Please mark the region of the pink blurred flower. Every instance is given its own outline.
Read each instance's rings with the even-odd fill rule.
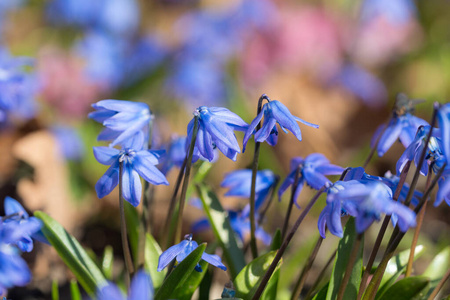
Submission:
[[[98,100],[102,91],[101,88],[94,83],[90,82],[84,71],[83,64],[75,58],[58,50],[53,49],[49,50],[44,50],[41,54],[38,60],[38,71],[42,85],[42,100],[58,110],[63,115],[77,118],[85,116],[90,109],[90,104]]]

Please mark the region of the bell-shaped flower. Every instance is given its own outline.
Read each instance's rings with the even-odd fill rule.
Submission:
[[[191,252],[195,250],[198,246],[197,242],[192,240],[192,234],[188,234],[183,241],[176,245],[172,246],[162,253],[159,259],[157,270],[159,272],[161,271],[175,259],[179,263],[185,259]],[[203,253],[201,258],[210,264],[219,268],[225,271],[227,269],[223,263],[218,255],[214,255]],[[195,270],[202,273],[202,269],[198,263]]]
[[[419,127],[429,125],[427,122],[413,115],[414,110],[414,106],[423,101],[410,99],[404,94],[400,93],[397,98],[392,118],[387,126],[383,124],[378,127],[372,139],[371,148],[375,147],[375,143],[379,139],[377,147],[377,152],[379,157],[383,156],[398,139],[404,146],[406,148],[412,143],[416,135],[416,133]]]
[[[342,173],[344,169],[341,167],[336,165],[330,164],[329,160],[322,154],[318,153],[315,153],[308,156],[304,159],[301,157],[296,157],[291,160],[290,167],[290,173],[281,185],[278,191],[278,195],[280,202],[282,194],[288,189],[288,187],[294,184],[297,171],[299,167],[299,174],[293,202],[300,208],[297,200],[305,183],[314,189],[318,190],[326,184],[331,184],[331,181],[324,176],[327,175],[338,175]]]
[[[40,230],[42,223],[40,220],[34,217],[30,217],[21,204],[17,201],[11,197],[7,196],[4,201],[4,205],[5,215],[3,223],[6,228],[14,228],[14,233],[21,236],[18,237],[8,238],[14,240],[14,244],[23,252],[31,252],[33,248],[33,239],[43,242],[48,243],[45,237]]]
[[[416,225],[415,216],[414,212],[405,206],[397,202],[392,200],[392,192],[390,188],[381,182],[351,180],[349,181],[338,181],[328,189],[326,206],[319,216],[318,225],[319,231],[322,237],[325,238],[325,229],[327,225],[331,233],[339,237],[343,237],[343,232],[342,225],[340,220],[341,216],[347,214],[355,217],[357,233],[362,233],[375,221],[379,221],[382,214],[390,215],[394,213],[398,216],[398,227],[404,233],[407,229]]]
[[[158,159],[164,151],[150,150],[146,150],[142,149],[142,140],[136,142],[133,148],[127,148],[120,150],[108,147],[94,147],[94,155],[99,163],[110,166],[103,176],[99,179],[95,186],[98,197],[101,198],[109,194],[117,185],[119,181],[119,177],[120,163],[123,162],[123,171],[122,175],[123,185],[123,198],[136,207],[139,205],[142,192],[142,188],[140,176],[149,183],[156,185],[162,184],[167,185],[169,184],[165,176],[154,166],[159,163]]]
[[[160,168],[161,172],[166,175],[174,166],[180,169],[186,156],[186,150],[185,146],[186,142],[186,136],[181,136],[179,137],[172,137],[170,143],[165,147],[166,151],[165,155],[161,158]]]
[[[153,299],[154,295],[154,290],[152,281],[150,276],[145,271],[141,270],[137,272],[132,281],[127,298],[114,283],[110,283],[98,290],[97,295],[97,300],[146,300]]]
[[[268,144],[272,146],[276,145],[278,137],[278,130],[276,124],[278,123],[283,131],[287,134],[287,130],[291,131],[300,142],[302,139],[300,128],[297,122],[299,122],[312,127],[317,128],[320,126],[307,122],[291,114],[287,107],[277,100],[272,100],[271,102],[265,103],[257,117],[253,120],[245,133],[243,144],[244,151],[245,151],[246,145],[253,134],[256,142],[262,142],[267,141]],[[255,132],[257,126],[263,118],[264,115],[264,120],[261,129]]]
[[[438,191],[436,195],[436,200],[434,204],[434,206],[438,206],[442,203],[443,199],[450,207],[450,166],[447,165],[444,170],[441,177],[438,181]]]
[[[248,125],[237,115],[225,108],[219,107],[211,107],[201,106],[194,111],[194,115],[198,117],[198,129],[194,149],[194,161],[201,157],[205,158],[210,162],[214,160],[214,149],[218,149],[226,156],[235,162],[238,153],[240,153],[240,148],[233,130],[245,131],[247,129]],[[188,152],[193,133],[195,117],[189,123],[187,129],[186,152]]]
[[[437,116],[439,127],[441,129],[442,135],[442,149],[448,163],[449,161],[450,163],[450,104],[448,103],[449,104],[442,105],[439,109]]]
[[[426,140],[430,130],[431,126],[423,126],[425,127],[420,127],[414,140],[406,149],[398,161],[396,166],[398,175],[402,171],[407,161],[414,161],[416,167],[420,168],[420,173],[426,177],[428,173],[428,166],[432,165],[433,169],[436,173],[442,167],[445,162],[445,158],[442,151],[441,131],[437,128],[433,128],[432,135],[429,144],[427,145],[426,156],[422,166],[418,166],[421,154],[425,147]]]
[[[220,186],[229,189],[225,194],[225,196],[234,196],[238,197],[249,198],[251,193],[252,169],[243,169],[228,173],[225,177]],[[255,211],[259,210],[267,197],[270,191],[278,181],[278,176],[269,170],[262,170],[257,172],[255,188]],[[249,207],[245,207],[243,213],[243,215],[248,217],[249,211]]]
[[[147,141],[149,127],[149,123],[152,117],[150,110],[147,104],[143,103],[120,100],[103,100],[91,105],[96,111],[90,113],[88,117],[102,124],[106,127],[98,136],[98,140],[112,140],[110,146],[114,146],[120,144],[124,146],[130,145],[126,141],[135,137],[135,135],[139,135],[143,136],[145,141]]]

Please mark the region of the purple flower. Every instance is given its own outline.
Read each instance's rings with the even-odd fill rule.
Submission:
[[[97,293],[98,300],[146,300],[153,299],[154,295],[153,283],[149,274],[142,270],[140,270],[134,277],[131,284],[128,297],[125,297],[117,286],[111,283],[106,286],[101,288]]]
[[[198,246],[197,242],[192,240],[192,234],[188,234],[182,242],[169,248],[160,255],[157,270],[159,272],[163,270],[172,260],[176,258],[177,264],[184,260],[191,252],[195,250]],[[205,253],[203,253],[201,258],[206,261],[210,264],[219,268],[225,271],[228,269],[225,266],[221,261],[220,257],[216,255],[212,255]],[[202,273],[202,269],[198,263],[195,270]]]
[[[318,190],[326,184],[331,184],[331,181],[324,176],[327,175],[338,175],[342,173],[343,169],[342,167],[336,165],[330,164],[329,160],[322,154],[318,153],[314,153],[304,159],[301,157],[292,158],[290,165],[290,173],[281,185],[278,191],[278,195],[280,202],[282,194],[286,191],[288,187],[294,184],[297,170],[300,167],[298,180],[293,202],[300,208],[300,207],[297,201],[303,186],[306,183],[314,189]]]
[[[327,198],[327,204],[319,216],[318,225],[319,231],[322,237],[325,238],[325,227],[327,226],[331,233],[339,237],[343,237],[343,231],[341,221],[341,216],[347,214],[355,217],[357,233],[362,233],[376,220],[380,220],[382,213],[389,215],[395,213],[398,217],[398,225],[401,231],[405,232],[408,228],[416,226],[415,215],[410,209],[399,203],[392,200],[392,192],[390,188],[381,182],[363,181],[352,180],[348,181],[339,181],[334,184],[328,189]]]
[[[175,137],[174,135],[171,139],[170,145],[169,143],[166,148],[166,152],[161,161],[161,165],[160,169],[163,174],[167,174],[174,166],[181,168],[182,165],[186,156],[186,147],[185,149],[186,141],[186,136]]]
[[[169,184],[166,178],[155,166],[157,164],[162,151],[150,150],[142,150],[142,144],[136,144],[136,148],[125,148],[121,150],[108,147],[94,147],[94,157],[102,164],[111,166],[98,181],[95,186],[98,197],[101,198],[109,194],[117,185],[119,181],[119,176],[120,162],[123,162],[123,198],[136,207],[139,205],[142,191],[140,176],[146,181],[155,185],[163,184],[167,185]]]
[[[96,111],[89,113],[89,118],[103,124],[106,128],[98,135],[98,140],[113,140],[109,146],[114,146],[120,144],[126,147],[136,142],[131,140],[137,139],[144,144],[148,138],[149,123],[152,117],[150,110],[147,104],[143,103],[120,100],[103,100],[91,105]]]
[[[206,159],[211,162],[214,158],[214,149],[218,149],[226,156],[235,162],[238,153],[240,153],[240,148],[233,130],[245,131],[247,129],[248,125],[237,115],[225,108],[217,107],[211,107],[201,106],[194,111],[194,115],[198,117],[199,126],[194,149],[194,161],[201,157]],[[189,149],[193,132],[195,118],[189,122],[187,129],[186,149]]]
[[[318,128],[319,126],[305,121],[291,114],[287,107],[277,100],[273,100],[265,104],[264,105],[261,111],[254,120],[253,120],[245,133],[243,144],[244,150],[245,152],[246,145],[251,136],[254,135],[255,141],[258,142],[262,142],[267,141],[268,144],[272,146],[276,145],[278,137],[278,130],[276,124],[278,123],[283,131],[287,134],[287,129],[295,135],[300,142],[302,138],[300,129],[297,122],[300,122],[311,127]],[[264,115],[264,121],[261,129],[255,132],[255,129],[263,117]],[[268,97],[264,95],[261,97]]]

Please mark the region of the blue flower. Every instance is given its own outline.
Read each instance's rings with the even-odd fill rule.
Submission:
[[[327,205],[321,213],[318,220],[318,226],[321,236],[325,239],[325,227],[327,226],[331,233],[339,237],[343,237],[343,231],[340,217],[347,214],[355,217],[357,233],[362,233],[376,220],[380,220],[382,213],[389,215],[395,213],[398,217],[398,224],[400,231],[405,232],[410,227],[416,226],[415,215],[410,209],[399,203],[392,200],[392,192],[390,188],[384,184],[380,182],[349,180],[351,181],[339,181],[334,184],[328,189],[327,198]]]
[[[406,149],[411,144],[415,137],[419,127],[429,125],[427,122],[413,115],[415,105],[421,101],[418,100],[410,99],[404,94],[398,94],[392,118],[387,126],[383,124],[379,126],[374,135],[371,142],[371,148],[375,147],[375,144],[379,137],[377,148],[378,157],[382,157],[393,144],[395,142],[399,139]]]
[[[329,160],[322,154],[318,153],[314,153],[304,159],[301,157],[292,158],[290,165],[290,173],[280,187],[278,191],[278,195],[280,202],[282,194],[286,191],[288,187],[294,184],[297,170],[300,167],[300,171],[298,179],[297,186],[294,197],[295,204],[300,207],[297,201],[299,195],[305,182],[314,189],[318,190],[326,184],[331,184],[331,181],[324,176],[327,175],[340,175],[344,169],[341,167],[336,165],[330,164]]]
[[[243,142],[244,152],[248,141],[253,134],[256,142],[262,142],[267,141],[268,144],[272,146],[276,145],[277,141],[278,131],[276,124],[278,123],[283,131],[287,134],[287,129],[293,133],[300,142],[302,138],[300,129],[297,122],[300,122],[311,127],[318,128],[319,126],[305,121],[291,114],[287,107],[277,100],[273,100],[265,104],[264,105],[261,111],[249,126],[245,134]],[[255,129],[260,122],[264,115],[264,121],[261,129],[254,133]]]
[[[186,156],[186,147],[185,149],[186,141],[186,136],[175,137],[175,136],[171,138],[171,143],[166,146],[166,152],[161,161],[160,168],[161,172],[166,175],[174,166],[181,168],[182,165]]]
[[[205,158],[211,162],[214,158],[214,149],[218,149],[226,156],[234,161],[235,161],[238,153],[240,153],[240,148],[233,130],[245,131],[248,126],[241,118],[232,112],[225,108],[217,107],[210,107],[202,106],[194,111],[194,115],[198,117],[199,126],[194,149],[194,161],[201,157]],[[194,127],[194,118],[189,122],[187,129],[186,149],[189,149]]]
[[[74,128],[63,126],[55,126],[51,128],[51,131],[55,137],[59,147],[61,153],[64,158],[68,160],[74,160],[78,161],[83,157],[84,153],[84,144],[76,130]]]
[[[446,104],[441,106],[439,110],[437,115],[439,126],[442,132],[442,149],[448,163],[450,163],[450,104]]]
[[[134,138],[137,135],[139,139],[142,139],[143,143],[148,139],[149,122],[152,117],[150,110],[147,104],[143,103],[120,100],[103,100],[91,105],[96,111],[90,113],[88,117],[100,123],[101,123],[106,127],[100,134],[98,138],[100,140],[113,140],[109,146],[114,146],[120,144],[126,146],[130,144],[127,140]]]
[[[426,177],[428,173],[428,166],[432,165],[434,171],[437,172],[442,166],[445,162],[445,158],[442,152],[441,134],[439,129],[434,128],[428,145],[425,159],[422,166],[418,166],[421,154],[424,149],[426,140],[430,130],[431,126],[424,126],[420,127],[414,140],[406,149],[398,161],[396,166],[398,175],[402,171],[407,161],[414,161],[416,167],[420,168],[420,173]]]
[[[141,269],[134,277],[131,283],[129,294],[127,298],[125,297],[117,286],[111,283],[106,286],[102,287],[97,293],[97,299],[100,300],[146,300],[153,299],[154,295],[154,290],[152,281],[150,275]]]
[[[236,196],[245,198],[249,198],[251,193],[252,169],[243,169],[228,173],[225,177],[221,184],[221,187],[229,188],[229,189],[225,196]],[[259,210],[270,191],[278,181],[278,177],[272,171],[268,170],[262,170],[257,172],[255,190],[255,211]],[[249,208],[247,206],[244,210],[243,215],[248,217],[249,212]]]
[[[142,143],[140,147],[132,148],[127,148],[120,150],[108,147],[94,147],[94,157],[102,164],[111,166],[98,181],[95,186],[98,197],[101,198],[109,194],[115,188],[119,181],[119,168],[120,162],[123,162],[123,197],[135,207],[139,205],[142,191],[140,176],[145,180],[155,185],[163,184],[168,185],[169,183],[165,177],[155,166],[157,163],[162,151],[150,150],[142,150]]]
[[[33,248],[33,242],[32,238],[38,240],[42,242],[48,243],[46,239],[40,230],[42,223],[40,220],[34,217],[30,217],[21,204],[11,197],[7,196],[4,201],[4,208],[6,216],[5,217],[3,223],[6,228],[14,228],[15,233],[20,235],[20,237],[14,238],[15,242],[13,243],[23,252],[31,252]]]
[[[192,240],[192,234],[188,234],[182,242],[169,248],[160,255],[157,270],[159,272],[165,268],[172,260],[176,258],[177,264],[184,260],[191,252],[195,250],[198,246],[197,242]],[[219,268],[225,271],[228,269],[225,266],[221,261],[220,257],[216,255],[211,255],[203,252],[201,258],[210,264]],[[195,270],[202,273],[202,269],[198,263]]]
[[[448,166],[447,165],[443,172],[441,177],[438,181],[438,191],[436,195],[436,199],[434,205],[435,207],[439,206],[442,202],[444,199],[446,202],[450,207],[450,167]]]
[[[369,22],[373,19],[381,16],[388,19],[391,23],[404,23],[408,21],[415,16],[416,10],[415,6],[414,1],[410,0],[398,0],[394,1],[386,0],[364,0],[361,10],[361,19],[365,22]]]

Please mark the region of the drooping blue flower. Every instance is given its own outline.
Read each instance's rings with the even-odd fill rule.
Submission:
[[[444,170],[441,177],[438,181],[438,191],[436,195],[436,199],[434,205],[434,206],[438,206],[442,203],[443,199],[450,207],[450,166],[447,165]]]
[[[191,252],[195,250],[198,246],[197,242],[192,240],[192,234],[188,234],[183,241],[176,245],[172,246],[162,253],[159,259],[157,270],[159,272],[161,271],[175,259],[179,263],[185,259]],[[225,271],[228,270],[223,263],[218,255],[214,255],[203,253],[201,258],[210,264],[219,268]],[[203,272],[199,264],[194,269],[199,272]]]
[[[141,143],[136,143],[133,148],[125,148],[121,150],[108,147],[94,147],[94,157],[102,164],[110,166],[103,176],[99,179],[95,186],[98,197],[101,198],[109,194],[117,185],[119,181],[119,170],[120,162],[123,162],[123,197],[135,207],[139,205],[142,191],[140,176],[149,183],[156,185],[162,184],[167,185],[169,184],[166,177],[154,166],[160,162],[158,160],[163,151],[151,150],[142,150],[142,140]]]
[[[227,212],[231,227],[242,243],[244,243],[247,237],[250,233],[250,221],[248,215],[244,215],[242,211],[240,212],[229,210]],[[270,235],[260,226],[256,223],[255,237],[261,241],[266,245],[270,245],[272,239]],[[193,224],[192,227],[193,232],[200,232],[205,230],[210,229],[210,224],[207,218],[203,218]]]
[[[15,228],[16,235],[20,233],[20,238],[15,239],[14,244],[23,252],[31,252],[33,248],[33,239],[36,239],[42,242],[48,243],[48,242],[40,230],[42,223],[40,220],[34,217],[30,217],[21,204],[17,201],[11,197],[7,196],[4,201],[4,205],[5,215],[3,223],[6,228]]]
[[[84,146],[83,142],[81,138],[74,128],[66,126],[55,126],[51,128],[51,133],[55,136],[60,152],[65,159],[78,161],[83,157],[84,153]]]
[[[431,126],[424,126],[420,127],[414,140],[406,149],[398,161],[396,166],[398,175],[402,171],[407,161],[414,161],[416,167],[420,168],[420,173],[426,177],[428,173],[428,166],[432,165],[433,169],[436,173],[442,166],[445,162],[445,158],[442,152],[441,133],[439,129],[434,128],[431,135],[430,141],[427,147],[425,159],[422,166],[418,166],[421,154],[426,146],[425,143],[430,130]]]
[[[299,207],[300,207],[297,201],[303,186],[305,183],[314,189],[318,190],[326,184],[331,184],[331,181],[324,176],[327,175],[340,175],[344,169],[341,167],[336,165],[330,164],[329,160],[322,154],[318,153],[315,153],[308,156],[304,159],[301,157],[296,157],[291,160],[290,167],[290,172],[289,174],[281,185],[278,191],[278,195],[280,202],[282,194],[288,189],[288,187],[294,185],[297,170],[299,167],[299,175],[296,189],[294,197],[294,203]]]
[[[371,148],[375,147],[375,143],[379,139],[377,147],[377,152],[379,157],[382,157],[398,139],[404,146],[406,148],[411,144],[415,137],[419,127],[429,125],[427,122],[413,115],[415,104],[422,102],[419,100],[410,99],[404,94],[400,93],[397,98],[392,118],[387,126],[384,124],[379,126],[374,135],[371,142]]]
[[[251,191],[252,169],[243,169],[228,173],[225,177],[220,186],[229,189],[224,196],[234,196],[246,198],[250,198]],[[267,197],[270,191],[278,181],[278,176],[269,170],[262,170],[257,172],[255,190],[255,211],[259,210]],[[243,217],[248,217],[249,212],[249,208],[245,207],[243,213]]]
[[[206,159],[211,162],[214,158],[214,149],[218,149],[226,156],[235,162],[238,153],[240,153],[240,148],[233,130],[245,131],[247,129],[248,125],[237,115],[225,108],[217,107],[211,107],[201,106],[194,111],[194,115],[198,117],[198,122],[199,126],[194,149],[194,161],[201,157]],[[188,123],[187,130],[186,151],[189,149],[194,127],[194,118]]]
[[[120,144],[125,147],[130,145],[129,140],[135,138],[142,140],[142,144],[148,140],[149,123],[152,117],[150,110],[147,104],[143,103],[120,100],[103,100],[91,105],[96,111],[89,113],[89,118],[103,124],[106,128],[102,131],[98,137],[98,140],[113,140],[109,146],[114,146]]]
[[[161,172],[166,175],[174,166],[181,168],[181,167],[186,156],[186,147],[185,149],[186,141],[186,136],[178,136],[180,137],[172,136],[170,143],[166,147],[166,152],[161,161],[160,168]]]
[[[380,220],[382,213],[389,215],[395,213],[397,216],[399,229],[404,233],[407,229],[416,225],[415,216],[414,212],[400,203],[392,200],[392,192],[390,188],[381,182],[363,181],[352,180],[348,181],[339,181],[334,184],[328,189],[327,198],[327,205],[321,213],[318,220],[318,227],[321,235],[324,239],[326,225],[331,233],[339,237],[343,237],[343,231],[341,221],[341,216],[347,214],[355,217],[357,233],[362,233],[376,220]]]
[[[319,126],[305,121],[291,114],[287,107],[277,100],[272,100],[271,102],[265,103],[257,117],[252,121],[245,133],[243,144],[244,150],[245,152],[246,145],[251,136],[254,135],[255,141],[258,142],[263,142],[265,141],[272,146],[276,145],[278,137],[278,130],[276,124],[278,123],[283,131],[287,134],[287,129],[293,133],[300,142],[302,138],[300,128],[297,122],[316,128],[320,127]],[[264,121],[261,129],[255,132],[255,129],[263,117],[264,115]]]
[[[110,283],[106,286],[102,287],[97,293],[97,299],[100,300],[149,300],[153,299],[154,295],[154,290],[152,281],[150,275],[145,272],[145,271],[141,270],[136,273],[132,281],[129,292],[128,297],[125,297],[118,287],[114,283]]]
[[[448,163],[449,165],[450,161],[450,104],[445,104],[440,107],[438,111],[437,118],[439,126],[441,130],[442,136],[442,149]]]

